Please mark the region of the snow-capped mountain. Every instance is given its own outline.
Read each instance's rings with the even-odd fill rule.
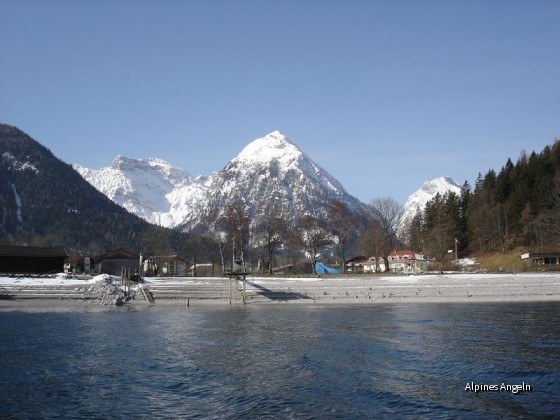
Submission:
[[[461,188],[451,177],[439,177],[432,180],[424,182],[418,190],[409,196],[404,206],[403,214],[400,220],[398,229],[400,234],[403,234],[406,227],[409,223],[419,211],[423,211],[427,203],[431,200],[438,194],[443,195],[450,191],[460,195]]]
[[[110,167],[93,170],[77,165],[72,166],[92,185],[116,203],[151,223],[157,224],[165,227],[173,227],[189,220],[189,216],[205,201],[208,178],[204,177],[193,178],[187,171],[174,167],[161,159],[132,159],[121,156],[117,156]]]
[[[256,222],[271,202],[277,202],[286,221],[291,222],[306,214],[324,218],[333,199],[337,199],[347,205],[351,212],[358,214],[363,210],[363,204],[347,193],[341,184],[277,130],[250,143],[220,171],[209,176],[195,178],[163,161],[156,159],[129,159],[118,155],[111,167],[94,170],[75,166],[85,179],[114,201],[146,220],[168,227],[180,227],[185,230],[202,229],[208,215],[215,210],[222,211],[229,200],[236,196],[243,198],[248,206],[251,217]]]
[[[278,131],[274,131],[266,136],[255,140],[249,144],[219,172],[214,175],[209,193],[209,208],[223,208],[229,199],[236,195],[244,198],[249,206],[251,216],[257,219],[271,202],[276,202],[281,207],[283,216],[288,222],[292,222],[302,216],[308,214],[321,218],[326,218],[329,205],[336,199],[344,203],[355,212],[361,208],[361,203],[355,198],[347,193],[341,184]]]

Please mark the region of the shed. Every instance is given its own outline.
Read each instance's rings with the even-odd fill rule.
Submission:
[[[545,268],[546,267],[558,267],[560,264],[560,252],[557,250],[536,250],[538,251],[529,252],[521,255],[521,260],[529,260],[535,265]]]
[[[26,273],[41,274],[62,272],[64,268],[64,261],[67,256],[66,251],[62,248],[38,247],[26,246],[0,246],[0,272],[7,273]]]

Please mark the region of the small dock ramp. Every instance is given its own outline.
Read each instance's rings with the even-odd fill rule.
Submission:
[[[156,302],[155,301],[151,292],[149,289],[142,286],[139,286],[138,289],[139,290],[141,295],[143,296],[145,300],[151,304],[153,304]]]

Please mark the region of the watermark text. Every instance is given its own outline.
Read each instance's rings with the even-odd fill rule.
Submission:
[[[500,384],[486,384],[470,382],[465,385],[465,391],[477,393],[482,392],[506,392],[516,394],[523,392],[533,392],[532,386],[524,382],[521,384],[507,384],[503,382]]]

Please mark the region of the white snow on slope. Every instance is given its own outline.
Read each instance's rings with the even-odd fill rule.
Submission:
[[[89,183],[109,197],[113,201],[135,214],[150,222],[167,227],[173,227],[182,222],[187,217],[192,208],[196,208],[204,198],[207,185],[207,178],[203,177],[192,178],[188,172],[175,167],[160,159],[132,159],[121,156],[117,156],[113,161],[111,166],[95,170],[90,169],[77,165],[73,166]]]
[[[39,171],[36,166],[31,163],[26,161],[24,162],[19,161],[11,154],[7,152],[4,152],[0,157],[4,160],[8,161],[11,166],[16,170],[19,171],[30,170],[36,173],[36,174],[40,172]]]
[[[115,202],[148,221],[167,227],[181,226],[188,230],[204,222],[207,215],[214,209],[223,209],[228,200],[235,194],[245,198],[254,215],[263,211],[272,200],[277,200],[286,211],[285,217],[290,220],[297,215],[323,213],[334,197],[354,208],[359,208],[359,202],[345,191],[342,185],[278,131],[269,134],[250,143],[220,171],[207,177],[202,176],[194,178],[186,172],[158,159],[133,159],[117,156],[110,167],[94,170],[75,165],[73,166],[88,182]]]
[[[273,178],[277,178],[283,182],[286,174],[290,171],[298,172],[299,176],[304,178],[308,178],[326,187],[335,193],[345,193],[344,189],[340,183],[304,153],[294,144],[289,141],[283,134],[278,131],[273,132],[261,138],[256,139],[250,143],[226,166],[224,170],[236,168],[236,172],[241,175],[245,175],[252,172],[256,169],[262,171],[263,168],[269,169],[268,175]]]
[[[237,195],[243,198],[248,206],[250,215],[256,226],[273,202],[281,209],[281,215],[289,224],[306,214],[326,219],[329,207],[334,199],[344,202],[352,212],[360,212],[364,206],[355,198],[348,194],[339,182],[277,130],[265,136],[257,139],[249,144],[219,172],[214,175],[209,193],[209,208],[222,209],[233,195]]]
[[[121,206],[150,222],[171,228],[180,226],[187,230],[195,228],[205,221],[211,211],[223,208],[235,193],[244,198],[255,221],[266,212],[269,204],[275,202],[281,205],[284,218],[289,221],[306,214],[322,217],[326,217],[326,210],[334,198],[341,201],[357,212],[363,210],[363,204],[347,193],[341,184],[278,131],[274,131],[251,142],[219,172],[206,176],[193,177],[187,172],[159,159],[132,159],[117,155],[110,167],[94,170],[75,165],[75,169],[93,186]],[[437,193],[444,194],[449,191],[460,193],[461,188],[449,177],[441,177],[426,182],[407,200],[399,227],[399,233],[403,232],[406,225]]]
[[[264,137],[257,139],[248,144],[237,156],[234,160],[242,161],[248,163],[264,163],[275,160],[282,164],[283,167],[288,167],[302,155],[300,151],[295,145],[291,143],[278,131],[274,131]]]

